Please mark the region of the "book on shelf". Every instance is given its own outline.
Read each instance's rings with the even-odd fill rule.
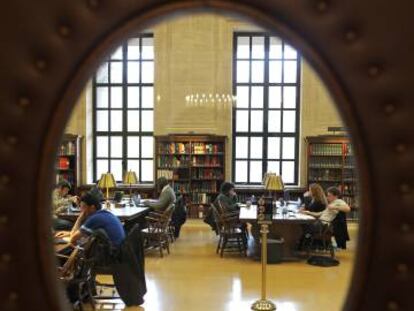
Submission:
[[[342,154],[342,144],[312,144],[310,152],[312,156],[341,156]]]

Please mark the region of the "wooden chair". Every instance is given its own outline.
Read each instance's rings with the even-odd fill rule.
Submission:
[[[170,253],[169,247],[170,239],[169,225],[171,220],[171,217],[175,207],[175,204],[170,204],[165,211],[161,212],[150,212],[146,219],[148,227],[142,230],[144,238],[145,244],[146,249],[153,248],[158,248],[160,252],[160,256],[163,257],[163,249],[166,249],[168,254]]]
[[[215,205],[211,205],[214,215],[216,221],[217,229],[219,235],[219,239],[216,251],[216,253],[219,253],[222,258],[225,251],[237,251],[242,255],[246,256],[247,244],[245,232],[240,228],[240,224],[238,216],[233,213],[220,213]]]
[[[304,246],[306,250],[308,258],[312,254],[310,253],[322,246],[322,251],[329,251],[331,258],[335,258],[335,253],[334,248],[332,244],[332,238],[334,235],[333,227],[333,223],[327,223],[320,227],[318,231],[311,233],[309,237],[305,237]]]

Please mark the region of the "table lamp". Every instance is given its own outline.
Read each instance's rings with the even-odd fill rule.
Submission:
[[[125,184],[129,184],[130,190],[130,201],[129,205],[132,206],[133,206],[132,199],[132,184],[137,184],[137,177],[135,172],[131,170],[124,175],[123,183]]]
[[[277,175],[276,173],[268,172],[267,172],[264,177],[263,182],[265,190],[269,191],[270,196],[272,192],[281,191],[283,191],[284,187],[284,185],[281,176]]]
[[[101,175],[101,177],[98,183],[98,187],[103,189],[106,188],[106,205],[108,209],[110,207],[109,198],[109,188],[112,188],[116,187],[116,183],[114,177],[112,173],[108,172]]]

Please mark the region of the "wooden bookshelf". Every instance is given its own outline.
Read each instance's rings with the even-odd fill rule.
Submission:
[[[209,205],[213,202],[219,191],[220,185],[224,181],[225,173],[225,136],[205,135],[167,135],[167,136],[155,136],[155,149],[156,155],[155,176],[158,178],[162,176],[166,177],[170,182],[175,192],[183,194],[189,207],[189,216],[194,218],[199,217],[204,213],[204,207]]]
[[[77,193],[77,189],[80,184],[81,180],[81,136],[77,135],[69,134],[64,134],[59,148],[55,166],[56,174],[56,183],[62,180],[66,180],[71,183],[72,187],[71,194]]]
[[[319,183],[325,190],[329,187],[334,186],[338,187],[342,193],[343,198],[350,206],[352,210],[351,218],[358,219],[357,212],[357,197],[358,193],[357,188],[357,180],[355,167],[353,150],[348,137],[344,136],[316,136],[306,138],[307,144],[307,163],[308,167],[307,171],[308,185],[312,183]]]

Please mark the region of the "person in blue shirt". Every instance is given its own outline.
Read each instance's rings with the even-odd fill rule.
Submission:
[[[101,209],[101,205],[98,197],[91,193],[86,193],[80,200],[80,208],[81,212],[70,234],[70,243],[74,245],[81,237],[90,235],[94,230],[103,229],[106,233],[111,241],[115,246],[119,246],[125,238],[125,233],[122,224],[118,218],[109,211]]]

